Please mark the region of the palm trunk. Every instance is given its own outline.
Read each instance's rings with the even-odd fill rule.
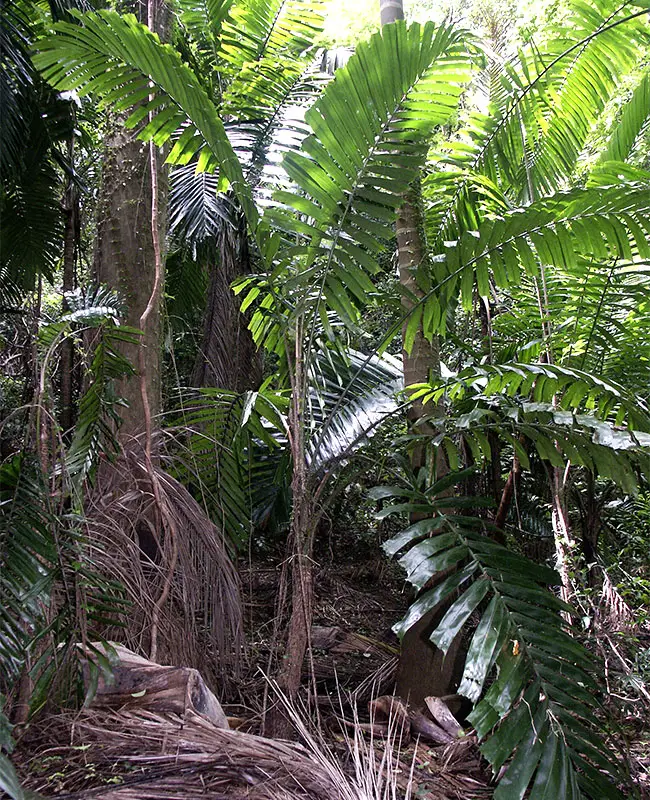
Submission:
[[[63,279],[63,290],[64,294],[63,309],[67,311],[69,307],[64,293],[75,290],[75,268],[79,238],[79,198],[77,189],[71,179],[66,189],[63,200],[64,222]],[[62,345],[60,367],[61,403],[60,423],[64,434],[72,428],[74,416],[74,346],[71,338],[67,336]],[[74,135],[71,136],[68,146],[68,158],[72,165],[74,155]]]
[[[397,693],[419,705],[427,695],[444,696],[452,693],[460,640],[453,643],[446,657],[429,641],[429,635],[444,612],[444,606],[434,609],[408,631],[402,641],[397,683]],[[406,312],[423,295],[416,281],[416,270],[427,260],[423,233],[419,184],[415,182],[398,211],[396,229],[400,283],[407,291],[402,303]],[[410,352],[403,350],[404,385],[429,381],[430,377],[441,375],[438,338],[427,339],[419,329]],[[402,0],[380,0],[380,17],[382,26],[404,19]],[[411,407],[408,416],[412,429],[424,434],[428,430],[422,424],[416,425],[424,416],[436,414],[439,409],[416,402]],[[411,455],[411,466],[415,471],[426,465],[427,447],[416,445]],[[440,447],[430,468],[440,476],[447,471],[447,465]]]
[[[112,116],[105,144],[105,153],[102,165],[102,179],[97,210],[97,232],[94,259],[94,279],[99,284],[105,284],[118,290],[127,308],[125,325],[140,328],[140,319],[148,304],[155,284],[156,262],[151,228],[152,187],[149,146],[137,139],[134,131],[124,128],[124,116]],[[159,298],[147,321],[147,327],[138,343],[124,345],[123,353],[137,369],[140,348],[145,348],[144,371],[149,409],[153,420],[160,413],[162,400],[161,389],[161,331],[160,302]],[[139,378],[135,376],[118,386],[118,391],[128,404],[121,415],[120,441],[126,445],[133,437],[143,433],[145,426],[145,409]],[[164,242],[166,229],[167,171],[159,158],[157,173],[160,241]],[[165,5],[158,1],[155,29],[163,41],[167,38],[171,15]],[[120,11],[135,13],[142,22],[147,23],[147,2],[128,0],[121,4]]]
[[[230,286],[234,280],[250,271],[250,257],[245,222],[242,218],[236,231],[222,225],[218,235],[217,248],[219,263],[212,265],[202,341],[195,365],[192,380],[194,387],[217,387],[239,392],[258,388],[262,379],[262,358],[253,341],[246,317],[239,311],[239,303]]]
[[[423,704],[425,696],[444,696],[454,693],[460,653],[460,638],[453,643],[446,656],[428,638],[446,610],[446,605],[442,604],[427,614],[415,625],[407,631],[402,640],[397,682],[397,694],[417,705]],[[416,183],[398,212],[396,231],[400,281],[409,294],[417,298],[422,295],[415,278],[415,271],[426,258],[420,209],[419,187]],[[439,346],[437,336],[429,341],[419,329],[410,352],[403,351],[404,385],[424,382],[440,374]],[[410,408],[408,417],[413,430],[423,434],[433,432],[431,427],[418,422],[425,416],[442,412],[438,407],[415,402]],[[427,447],[417,445],[411,453],[411,465],[414,471],[427,466]],[[442,449],[438,447],[434,462],[428,468],[440,477],[448,470]],[[405,297],[403,301],[404,310],[410,310],[413,301]]]
[[[561,591],[562,599],[566,602],[570,602],[574,593],[573,582],[571,578],[571,571],[575,550],[575,542],[572,537],[571,530],[566,508],[565,495],[565,473],[560,467],[549,467],[552,502],[551,515],[554,534],[556,557],[556,567],[561,577],[562,584]]]
[[[306,390],[304,351],[303,320],[299,319],[296,329],[293,360],[291,372],[292,386],[292,399],[289,417],[289,433],[293,464],[292,489],[293,503],[291,527],[287,550],[291,573],[290,604],[291,611],[282,659],[277,675],[277,686],[290,703],[294,701],[300,688],[302,667],[309,645],[313,606],[313,554],[314,538],[319,517],[316,500],[310,484],[305,457],[304,428],[304,401]],[[268,715],[265,728],[269,735],[287,739],[291,733],[291,724],[280,703],[276,703]]]
[[[380,21],[382,26],[388,24],[404,19],[403,3],[402,0],[380,0]]]

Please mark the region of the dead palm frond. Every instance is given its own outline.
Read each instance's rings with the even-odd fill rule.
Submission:
[[[154,466],[158,493],[168,525],[164,524],[154,493],[150,472],[137,448],[130,448],[115,462],[100,469],[95,492],[87,510],[88,536],[95,560],[105,573],[123,584],[133,605],[123,632],[114,636],[136,651],[148,654],[158,643],[158,661],[198,668],[210,684],[222,686],[236,674],[242,646],[242,611],[239,580],[221,531],[208,517],[186,488],[159,467]],[[168,531],[173,526],[174,536]]]

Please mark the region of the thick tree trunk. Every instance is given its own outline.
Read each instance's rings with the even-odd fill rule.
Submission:
[[[151,296],[155,280],[155,258],[151,225],[152,191],[149,145],[136,139],[135,131],[124,128],[124,116],[112,116],[105,144],[105,153],[102,165],[102,180],[98,202],[96,243],[94,257],[94,280],[118,290],[127,307],[125,324],[137,328]],[[148,320],[147,328],[138,344],[124,344],[123,353],[137,370],[139,348],[145,348],[145,371],[148,401],[152,418],[161,411],[161,340],[160,302],[157,302]],[[128,408],[123,410],[120,437],[123,444],[144,431],[145,411],[139,376],[135,376],[120,384],[118,391],[128,404]],[[159,238],[164,243],[166,227],[167,172],[162,165],[163,159],[158,159],[158,178]],[[156,31],[164,41],[169,30],[170,12],[164,4],[156,2]],[[142,22],[147,22],[147,3],[129,0],[120,4],[119,11],[135,13]]]
[[[222,225],[217,240],[218,263],[214,264],[211,271],[202,341],[195,365],[192,381],[195,387],[217,387],[239,392],[258,388],[262,379],[262,358],[252,339],[246,317],[239,310],[240,302],[231,289],[231,285],[234,280],[250,271],[250,259],[245,221],[241,219],[237,230]]]

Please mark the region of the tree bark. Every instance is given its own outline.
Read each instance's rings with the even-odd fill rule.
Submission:
[[[590,587],[596,587],[598,573],[597,563],[598,557],[598,545],[601,526],[601,520],[602,506],[597,502],[595,478],[594,473],[590,470],[584,469],[586,486],[584,494],[584,500],[580,503],[582,532],[581,539],[582,554],[587,572],[587,582]]]
[[[75,269],[80,229],[79,192],[71,178],[66,188],[62,203],[64,216],[64,238],[62,287],[64,292],[63,307],[64,311],[70,310],[65,294],[74,290],[76,282]],[[60,366],[61,402],[60,424],[64,434],[72,428],[74,416],[74,344],[72,338],[68,337],[62,343]],[[71,165],[74,158],[74,134],[71,135],[68,145],[68,158]]]
[[[262,357],[255,345],[248,327],[248,321],[239,308],[239,300],[233,293],[231,285],[234,280],[250,271],[250,257],[245,220],[240,219],[238,228],[232,229],[225,225],[221,226],[217,239],[217,249],[219,260],[211,269],[202,341],[195,365],[192,380],[194,387],[217,387],[239,392],[258,388],[262,380]]]
[[[290,703],[294,701],[300,688],[302,667],[309,646],[313,607],[313,550],[315,533],[319,518],[316,497],[309,480],[305,456],[304,433],[304,401],[306,394],[303,324],[300,318],[296,327],[292,370],[292,399],[289,417],[289,426],[293,465],[292,488],[293,504],[290,535],[287,549],[291,575],[290,596],[290,606],[291,610],[282,660],[277,675],[277,686]],[[267,734],[277,738],[288,738],[292,731],[292,725],[281,703],[277,702],[267,717],[265,728]]]
[[[460,638],[453,642],[446,656],[430,641],[429,636],[447,608],[443,604],[430,612],[403,635],[397,681],[397,693],[415,704],[423,704],[425,696],[442,696],[452,693],[455,678]],[[419,184],[415,183],[411,188],[398,212],[396,230],[400,282],[410,296],[403,297],[402,304],[407,312],[423,294],[416,281],[416,270],[427,260],[421,216]],[[427,382],[433,375],[440,376],[440,358],[437,336],[427,340],[420,328],[416,334],[411,352],[403,351],[404,384]],[[380,0],[380,18],[382,26],[404,19],[402,0]],[[425,407],[418,401],[411,405],[408,416],[411,428],[420,433],[428,432],[423,424],[416,425],[425,416],[434,414],[439,410],[434,406]],[[425,446],[414,446],[410,464],[415,472],[426,465],[427,455]],[[440,477],[448,470],[442,447],[438,448],[431,468]],[[403,326],[404,337],[408,321]]]
[[[382,26],[388,24],[404,19],[403,0],[380,0],[380,21]]]
[[[113,115],[110,120],[102,167],[102,179],[98,202],[96,243],[94,257],[94,279],[98,283],[117,289],[126,305],[125,325],[137,328],[151,296],[155,280],[155,258],[151,226],[152,186],[148,144],[137,140],[135,131],[124,128],[124,115]],[[145,348],[145,372],[148,398],[152,419],[160,413],[162,400],[161,389],[161,334],[160,301],[149,316],[147,327],[138,344],[123,344],[123,354],[137,370],[139,348]],[[117,389],[129,406],[122,411],[121,442],[125,444],[145,430],[145,413],[138,374],[120,383]],[[164,243],[166,230],[167,171],[158,158],[159,237]],[[164,42],[167,37],[170,21],[169,9],[159,0],[156,4],[156,32]],[[126,0],[119,4],[119,11],[135,13],[141,22],[147,23],[147,3],[136,0]]]

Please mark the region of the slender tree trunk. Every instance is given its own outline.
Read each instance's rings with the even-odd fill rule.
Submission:
[[[102,165],[102,180],[98,202],[96,246],[94,256],[94,275],[96,282],[117,289],[126,304],[125,324],[137,328],[151,296],[155,280],[155,258],[151,227],[152,188],[149,151],[149,145],[136,139],[135,132],[125,128],[123,115],[112,115],[105,143],[105,153]],[[150,412],[154,419],[161,409],[161,336],[160,303],[159,299],[149,317],[146,330],[137,344],[124,344],[123,353],[137,370],[139,361],[138,351],[142,347],[145,351],[145,375]],[[143,433],[145,426],[145,411],[138,375],[120,384],[118,391],[129,405],[122,411],[121,442],[126,445],[132,437]],[[162,165],[163,159],[158,159],[159,237],[164,243],[166,228],[167,171]],[[167,37],[170,21],[169,9],[159,0],[156,4],[156,31],[164,42]],[[119,11],[135,13],[140,21],[147,23],[147,3],[136,0],[125,0],[119,7]]]
[[[582,534],[581,539],[582,553],[587,571],[587,582],[590,587],[595,587],[598,573],[597,567],[598,544],[601,527],[601,516],[602,508],[596,500],[596,489],[594,473],[586,468],[585,473],[586,489],[582,511]]]
[[[254,344],[245,315],[239,309],[239,300],[232,291],[231,285],[234,280],[250,271],[250,258],[245,220],[240,219],[238,229],[232,229],[225,225],[221,226],[217,241],[218,262],[213,265],[211,270],[202,341],[195,365],[192,380],[194,386],[205,387],[217,387],[239,392],[258,388],[262,379],[262,360],[261,353]]]
[[[566,508],[565,495],[565,472],[559,467],[549,467],[552,500],[551,515],[554,534],[556,557],[556,567],[561,577],[562,582],[561,595],[564,602],[571,602],[574,591],[573,582],[571,576],[571,570],[575,552],[575,545]]]
[[[302,667],[309,645],[313,606],[313,554],[314,538],[319,517],[315,495],[310,484],[305,456],[304,429],[304,402],[306,390],[303,325],[300,319],[297,326],[292,369],[292,398],[289,420],[290,441],[293,464],[292,489],[293,503],[291,527],[287,550],[290,561],[290,614],[283,655],[277,675],[277,686],[290,702],[294,701],[300,688]],[[288,739],[292,730],[291,724],[281,705],[277,702],[268,715],[265,727],[269,735]]]
[[[453,643],[446,657],[428,638],[446,608],[442,606],[434,609],[408,631],[403,638],[397,682],[397,693],[417,704],[422,703],[426,695],[442,696],[452,693],[459,649],[459,638]],[[396,228],[400,282],[411,297],[404,297],[402,302],[405,310],[409,310],[415,300],[423,295],[417,284],[416,271],[426,261],[426,250],[423,235],[419,183],[415,183],[406,196],[398,212]],[[403,351],[404,379],[405,385],[429,381],[430,377],[441,375],[438,338],[427,339],[419,329],[410,352]],[[380,0],[380,17],[382,26],[404,19],[402,0]],[[437,406],[424,407],[419,401],[410,407],[409,420],[414,430],[425,434],[426,429],[422,424],[415,426],[424,416],[436,414]],[[415,471],[426,465],[427,453],[425,447],[415,446],[411,456],[411,465]],[[440,477],[448,470],[442,449],[438,448],[435,463],[430,466]]]
[[[63,290],[64,294],[63,307],[65,311],[69,309],[65,294],[74,290],[76,282],[75,269],[79,238],[80,214],[78,190],[73,181],[69,180],[63,200],[64,224],[63,279]],[[64,433],[72,428],[74,416],[74,345],[71,338],[67,336],[62,345],[60,367],[61,405],[60,424]],[[71,136],[68,146],[68,161],[73,164],[74,152],[74,135]]]

